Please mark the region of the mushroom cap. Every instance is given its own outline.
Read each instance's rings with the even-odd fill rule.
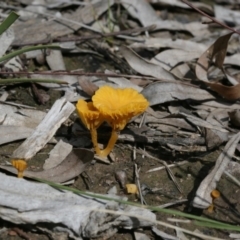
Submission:
[[[109,86],[103,86],[97,90],[95,94],[92,98],[93,104],[95,108],[99,111],[107,122],[116,130],[122,130],[125,126],[131,119],[133,117],[144,112],[149,105],[148,101],[147,101],[143,95],[139,93],[135,90],[130,88],[119,89],[113,88]]]
[[[20,172],[24,171],[27,167],[27,164],[25,160],[21,159],[13,159],[11,162],[14,167]]]
[[[214,198],[212,199],[220,197],[220,192],[218,190],[214,189],[211,193],[211,197]]]
[[[81,99],[76,103],[77,112],[83,123],[88,129],[94,128],[98,128],[104,120],[98,110],[94,107],[92,102],[87,102]]]

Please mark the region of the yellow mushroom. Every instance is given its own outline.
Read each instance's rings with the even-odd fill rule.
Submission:
[[[138,194],[139,192],[138,193],[138,188],[136,184],[127,184],[125,185],[126,189],[126,192],[129,194]]]
[[[76,109],[77,107],[77,112],[83,123],[86,127],[87,128],[90,130],[92,142],[95,150],[98,155],[100,155],[100,150],[98,146],[97,137],[97,131],[96,129],[101,125],[104,120],[98,110],[93,106],[92,102],[87,102],[81,99],[77,102]]]
[[[212,204],[207,208],[209,209],[207,209],[209,213],[212,213],[214,210],[214,201],[215,199],[220,197],[220,192],[218,190],[214,189],[211,193],[212,200]]]
[[[123,129],[126,125],[131,119],[131,118],[144,112],[149,105],[148,101],[147,101],[143,95],[139,93],[135,90],[130,88],[119,89],[113,88],[109,86],[103,86],[97,90],[94,96],[92,97],[93,105],[99,112],[112,128],[112,131],[110,139],[106,148],[100,152],[100,156],[107,156],[113,148],[118,138],[118,132]]]
[[[13,159],[11,162],[14,167],[18,170],[18,178],[23,178],[23,173],[26,168],[27,168],[27,164],[25,160],[21,159]]]

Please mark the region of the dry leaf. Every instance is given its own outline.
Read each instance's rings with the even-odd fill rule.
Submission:
[[[121,53],[122,53],[124,57],[132,68],[136,71],[144,75],[152,76],[158,78],[158,79],[175,80],[174,76],[169,72],[159,66],[148,61],[142,58],[129,48],[125,47],[122,47],[121,49]]]
[[[171,83],[165,82],[158,82],[148,85],[142,92],[142,93],[147,99],[150,103],[150,106],[158,104],[176,100],[182,100],[191,99],[199,101],[211,99],[215,98],[208,92],[206,90],[200,89],[197,87],[185,84],[170,82]]]
[[[169,71],[179,63],[182,62],[187,62],[199,57],[200,53],[201,55],[200,51],[198,51],[190,49],[188,51],[179,49],[169,49],[171,50],[166,50],[158,54],[154,57],[152,58],[150,62],[156,64],[160,66],[166,70]]]
[[[207,72],[212,62],[214,61],[215,65],[221,69],[226,55],[227,50],[228,42],[233,33],[232,32],[230,33],[220,37],[203,53],[198,60],[197,63],[195,71],[196,75],[199,80],[207,82],[209,81],[208,79]],[[215,57],[215,62],[214,60]]]
[[[236,101],[237,100],[240,98],[240,84],[238,84],[234,86],[226,86],[219,83],[206,83],[212,90],[216,92],[224,98],[228,100]]]

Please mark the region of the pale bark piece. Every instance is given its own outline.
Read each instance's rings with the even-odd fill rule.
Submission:
[[[52,107],[45,117],[37,127],[34,131],[31,136],[26,139],[12,154],[12,158],[30,159],[32,157],[47,144],[49,140],[50,140],[61,125],[70,115],[75,109],[75,106],[69,102],[66,102],[65,98],[60,98],[62,99],[57,100]]]
[[[156,215],[147,209],[131,206],[119,204],[115,202],[75,194],[71,192],[60,191],[45,184],[31,182],[13,177],[0,173],[0,218],[16,224],[32,224],[36,225],[43,222],[48,223],[50,227],[55,226],[51,230],[59,232],[59,227],[63,231],[72,233],[75,237],[84,238],[109,237],[113,236],[118,230],[118,228],[130,228],[148,227],[153,225],[152,221],[156,221]],[[122,199],[120,197],[109,195],[103,195],[118,199]],[[108,213],[111,209],[115,214]],[[144,216],[144,220],[137,216]]]
[[[150,104],[150,106],[167,102],[171,101],[182,100],[191,99],[199,101],[206,100],[214,99],[213,95],[212,95],[208,92],[206,90],[200,89],[197,87],[185,84],[178,83],[172,82],[159,82],[148,85],[142,92],[142,94],[146,97]]]
[[[232,158],[238,143],[240,139],[240,132],[232,136],[232,137],[228,142],[225,147],[223,151],[218,158],[213,169],[204,179],[201,183],[195,195],[195,197],[192,204],[194,207],[204,209],[208,207],[212,204],[211,192],[217,187],[217,184]]]
[[[45,160],[45,162],[43,166],[44,171],[45,170],[55,167],[61,163],[67,156],[72,150],[72,145],[69,144],[64,142],[65,141],[60,140],[50,152],[49,154],[49,158]]]
[[[53,167],[42,171],[24,171],[24,177],[33,178],[37,178],[57,183],[64,183],[68,181],[73,179],[81,174],[90,163],[93,159],[94,155],[92,151],[85,149],[75,149],[69,153],[62,161],[59,165]],[[0,166],[0,168],[10,172],[17,175],[17,170],[11,166]]]
[[[33,129],[21,126],[15,126],[7,125],[9,126],[1,125],[0,126],[0,145],[7,143],[8,143],[19,140],[25,139],[30,136],[33,131]]]
[[[3,103],[2,105],[0,102],[0,123],[3,125],[20,126],[34,129],[41,121],[44,117],[45,117],[46,113],[42,111],[30,109],[24,109],[9,105]]]
[[[144,75],[152,76],[157,78],[160,79],[171,80],[175,80],[174,76],[169,72],[163,68],[156,64],[150,62],[142,58],[129,48],[125,47],[122,47],[121,49],[121,53],[122,53],[124,57],[132,68],[136,71]]]

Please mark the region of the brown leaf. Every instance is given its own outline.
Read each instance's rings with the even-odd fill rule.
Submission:
[[[219,83],[207,83],[206,81],[206,85],[208,85],[212,90],[216,92],[224,98],[228,100],[230,100],[234,101],[239,99],[240,97],[240,84],[238,84],[234,86],[226,86]]]
[[[87,78],[85,76],[81,76],[80,78],[79,76],[79,84],[84,92],[88,94],[90,97],[94,95],[96,90],[99,88],[98,86],[93,83]]]
[[[73,149],[71,153],[57,166],[53,168],[46,170],[36,172],[32,171],[24,171],[24,177],[35,178],[33,177],[38,178],[58,183],[62,183],[72,179],[79,175],[80,174],[84,171],[87,164],[92,160],[94,155],[92,151],[85,149]],[[12,173],[17,174],[17,172],[15,168],[8,166],[0,166],[0,168],[8,171]]]
[[[196,75],[198,79],[203,81],[208,82],[207,72],[212,62],[214,61],[215,65],[221,69],[226,55],[227,50],[228,42],[230,38],[233,33],[232,32],[230,33],[220,37],[203,53],[198,60],[197,63],[195,71]],[[215,62],[214,60],[215,57]]]

